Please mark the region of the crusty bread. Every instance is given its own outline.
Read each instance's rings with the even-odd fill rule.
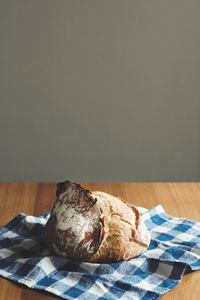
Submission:
[[[108,263],[129,259],[139,255],[148,248],[150,240],[150,235],[138,211],[135,207],[130,206],[122,199],[103,192],[96,191],[90,192],[77,184],[66,181],[57,185],[56,200],[50,217],[45,227],[45,239],[50,248],[57,254],[68,257],[74,260],[91,262]]]
[[[149,245],[150,240],[150,236],[148,231],[142,220],[138,210],[134,207],[129,206],[122,198],[118,198],[103,192],[92,192],[92,196],[97,199],[97,203],[101,208],[104,215],[105,232],[104,237],[98,250],[90,259],[90,261],[99,262],[110,262],[123,260],[127,260],[136,256],[140,254],[146,250]]]

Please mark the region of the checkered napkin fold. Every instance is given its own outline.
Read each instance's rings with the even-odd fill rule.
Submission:
[[[32,288],[44,290],[55,294],[65,299],[142,299],[156,299],[177,285],[185,271],[190,272],[190,271],[200,269],[200,223],[186,219],[172,217],[166,214],[162,206],[160,205],[150,210],[142,208],[138,208],[151,235],[151,242],[149,248],[141,255],[128,261],[109,264],[83,263],[71,261],[65,258],[52,255],[46,247],[43,240],[43,228],[49,216],[49,212],[39,217],[28,216],[22,213],[18,215],[4,227],[0,229],[0,274],[4,277],[24,284]]]

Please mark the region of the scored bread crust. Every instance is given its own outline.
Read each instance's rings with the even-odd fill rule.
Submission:
[[[67,181],[57,184],[56,196],[56,200],[50,216],[44,228],[44,235],[45,241],[49,248],[58,255],[70,258],[74,260],[85,261],[97,252],[104,234],[102,212],[100,208],[96,203],[97,200],[91,197],[89,190],[84,189],[78,184]]]
[[[97,203],[101,209],[104,215],[104,237],[98,250],[89,260],[91,262],[95,262],[108,263],[115,262],[123,260],[127,260],[134,257],[139,255],[145,251],[148,247],[150,242],[150,235],[142,219],[138,210],[134,207],[128,205],[123,199],[119,197],[115,197],[109,194],[102,192],[96,191],[91,193],[92,197],[97,199]]]
[[[129,259],[139,255],[148,248],[150,241],[150,235],[142,219],[138,210],[133,206],[128,205],[122,198],[113,196],[107,193],[97,191],[91,192],[85,189],[78,184],[68,181],[57,184],[56,199],[50,217],[45,225],[44,234],[47,245],[58,255],[67,257],[73,260],[91,262],[106,263],[110,263]]]

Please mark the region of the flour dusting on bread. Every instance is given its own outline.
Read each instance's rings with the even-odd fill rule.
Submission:
[[[56,200],[50,217],[45,227],[45,238],[48,245],[56,254],[70,258],[74,260],[105,263],[116,262],[122,260],[127,260],[139,255],[148,248],[150,241],[150,235],[137,208],[130,206],[122,199],[114,196],[107,193],[98,191],[90,192],[82,187],[78,184],[67,181],[57,184]]]

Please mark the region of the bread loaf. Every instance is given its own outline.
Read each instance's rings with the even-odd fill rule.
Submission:
[[[49,247],[58,255],[64,256],[74,260],[90,262],[109,263],[129,259],[139,255],[148,248],[150,241],[150,235],[138,211],[135,207],[130,206],[122,199],[103,192],[96,191],[92,192],[83,188],[78,184],[66,181],[57,185],[56,200],[50,216],[45,227],[45,240]]]

